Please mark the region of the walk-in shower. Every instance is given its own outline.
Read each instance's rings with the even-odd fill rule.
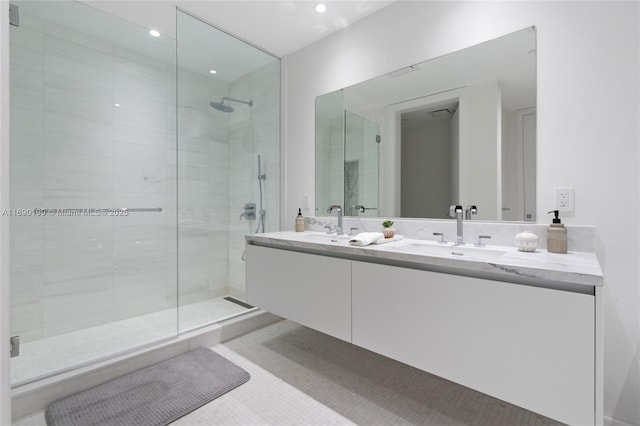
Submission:
[[[246,101],[227,97],[223,97],[220,102],[211,101],[209,104],[214,108],[221,111],[226,112],[234,112],[234,108],[229,105],[225,104],[225,101],[230,101],[238,103],[242,103],[247,105],[251,107],[253,105],[253,101]]]
[[[20,355],[10,360],[13,387],[174,338],[183,333],[247,311],[247,307],[233,301],[245,300],[244,265],[241,260],[245,233],[279,229],[279,165],[280,60],[182,11],[176,10],[176,36],[150,37],[147,29],[79,2],[38,2],[15,0],[20,12],[19,26],[10,26],[11,172],[10,203],[16,214],[10,217],[11,253],[11,331],[20,341]],[[252,221],[238,221],[238,211],[248,200],[260,205],[261,214]],[[273,184],[264,185],[265,167]],[[234,114],[217,114],[211,106],[230,112]],[[256,186],[255,175],[263,176]]]

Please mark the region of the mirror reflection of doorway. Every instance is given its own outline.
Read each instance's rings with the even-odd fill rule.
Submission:
[[[457,203],[456,179],[452,178],[452,170],[457,170],[457,166],[451,163],[457,160],[457,148],[459,136],[458,101],[444,105],[426,106],[401,113],[401,189],[400,208],[403,217],[420,217],[443,218],[448,217],[448,206]]]
[[[507,113],[503,116],[503,134],[502,157],[502,176],[503,220],[524,221],[536,222],[536,108],[525,108]]]

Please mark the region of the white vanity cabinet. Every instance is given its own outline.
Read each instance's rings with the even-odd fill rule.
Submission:
[[[352,343],[525,408],[573,425],[594,425],[595,340],[594,331],[594,296],[590,295],[406,268],[352,261]]]
[[[578,284],[572,285],[573,281],[552,281],[552,277],[538,280],[526,280],[515,273],[506,281],[503,275],[471,275],[468,270],[435,269],[432,264],[388,259],[379,264],[381,252],[359,251],[353,252],[330,245],[323,249],[309,243],[298,251],[287,243],[282,246],[247,244],[247,294],[249,303],[280,316],[497,398],[571,425],[602,425],[602,328],[601,287]]]
[[[351,261],[343,259],[258,246],[247,245],[247,302],[270,312],[343,340],[351,341]]]

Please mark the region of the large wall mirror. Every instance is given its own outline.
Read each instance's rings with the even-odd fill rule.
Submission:
[[[422,218],[448,218],[450,205],[476,206],[477,212],[471,219],[526,221],[536,221],[536,30],[531,27],[502,37],[390,73],[316,98],[315,200],[317,216],[327,215],[327,206],[341,204],[346,215]]]

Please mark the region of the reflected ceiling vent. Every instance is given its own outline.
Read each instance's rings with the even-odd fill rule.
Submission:
[[[453,105],[455,106],[451,106],[434,110],[429,112],[430,115],[435,118],[447,117],[453,115],[457,109],[457,105]]]
[[[416,71],[420,68],[417,65],[413,65],[411,66],[394,71],[387,74],[390,77],[395,77],[409,73],[415,71]]]

